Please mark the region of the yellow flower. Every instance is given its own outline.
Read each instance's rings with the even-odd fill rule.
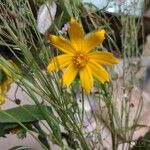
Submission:
[[[4,103],[5,101],[5,93],[10,89],[10,85],[11,85],[13,81],[14,83],[15,78],[16,77],[12,76],[11,72],[7,69],[6,68],[6,67],[0,64],[0,105]],[[18,71],[19,71],[19,69],[16,65],[15,63],[14,63],[10,60],[7,61]]]
[[[82,25],[78,23],[75,19],[71,19],[70,23],[70,27],[68,30],[68,34],[70,39],[66,39],[61,36],[50,35],[50,40],[52,44],[62,52],[65,53],[61,55],[54,57],[50,63],[49,64],[47,68],[49,72],[56,71],[61,69],[66,68],[62,78],[63,87],[64,85],[68,87],[73,81],[77,75],[79,75],[81,83],[81,85],[85,90],[87,94],[89,94],[91,89],[93,86],[93,77],[102,83],[109,81],[109,75],[106,70],[101,66],[104,65],[109,65],[116,64],[118,63],[118,59],[113,56],[112,53],[105,51],[92,51],[93,47],[94,48],[103,42],[105,38],[105,30],[101,29],[95,32],[89,34],[85,36],[84,31]]]

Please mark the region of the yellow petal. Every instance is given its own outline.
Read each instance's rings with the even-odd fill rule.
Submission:
[[[77,51],[81,51],[83,41],[84,37],[84,30],[82,26],[83,25],[79,23],[74,19],[72,18],[70,22],[70,28],[69,26],[68,32],[70,39],[71,43],[74,47],[76,50]]]
[[[49,72],[57,70],[55,71],[57,71],[65,67],[66,67],[72,63],[72,55],[67,54],[61,55],[53,58],[51,62],[51,64],[50,62],[47,68],[47,69]]]
[[[88,52],[103,42],[105,38],[105,30],[101,29],[102,30],[99,30],[93,33],[89,33],[91,34],[87,37],[85,37],[85,39],[83,47],[84,51]]]
[[[50,35],[49,38],[53,45],[64,53],[74,53],[75,51],[74,47],[72,46],[70,41],[66,39],[61,36]]]
[[[104,51],[106,52],[102,51],[100,52],[94,52],[89,54],[89,59],[91,59],[96,62],[100,64],[106,65],[110,65],[117,64],[119,61],[119,59],[115,58],[112,53],[108,52]]]
[[[82,25],[83,24],[78,23],[75,19],[71,18],[70,25],[69,30],[68,28],[68,33],[71,40],[79,39],[83,39],[84,37],[84,31]]]
[[[5,101],[5,99],[4,94],[3,96],[0,92],[0,105],[2,105]]]
[[[92,74],[96,80],[100,81],[100,82],[104,83],[108,81],[109,81],[109,75],[105,69],[100,65],[95,62],[89,62],[88,65],[91,69],[92,73]]]
[[[13,80],[9,79],[7,79],[1,86],[1,92],[7,92],[10,88],[11,83],[12,85]]]
[[[82,86],[85,90],[87,95],[89,95],[90,91],[93,86],[93,81],[91,69],[87,66],[89,65],[86,65],[85,67],[81,69],[79,73],[80,77],[81,84]]]
[[[5,97],[2,90],[1,85],[0,88],[0,105],[4,103],[5,101]]]
[[[68,87],[73,81],[78,73],[78,69],[75,68],[73,64],[70,64],[67,68],[62,78],[63,86],[66,85]]]

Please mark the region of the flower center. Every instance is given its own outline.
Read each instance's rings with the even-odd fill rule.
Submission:
[[[79,52],[81,53],[77,53],[73,58],[73,62],[75,67],[81,69],[79,68],[83,68],[87,63],[88,62],[88,58],[86,54]]]

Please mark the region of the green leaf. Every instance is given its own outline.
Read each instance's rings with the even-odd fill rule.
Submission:
[[[20,128],[20,125],[16,122],[18,121],[24,124],[25,125],[32,124],[40,120],[44,120],[44,116],[41,113],[36,105],[23,105],[25,106],[21,106],[14,108],[9,109],[2,111],[1,109],[0,114],[0,137],[4,137],[6,133],[7,135],[11,129],[16,128]],[[44,109],[47,107],[42,105],[42,109]],[[13,119],[13,117],[15,118],[16,120]],[[9,114],[10,116],[6,115]],[[51,114],[51,112],[48,113]],[[10,117],[11,115],[12,117]]]
[[[10,149],[8,150],[33,150],[33,149],[22,146],[16,146]]]
[[[7,123],[0,123],[0,137],[5,137],[5,134],[8,134],[10,129],[12,129],[18,127],[18,125],[17,124]]]
[[[36,105],[23,105],[25,106],[21,106],[13,108],[6,110],[5,111],[5,112],[14,117],[15,117],[15,119],[22,123],[32,122],[40,120],[44,120],[44,117],[43,116]],[[0,123],[17,123],[14,119],[7,115],[8,114],[3,113],[3,111],[0,111]],[[44,110],[46,107],[46,106],[42,106]]]
[[[67,12],[71,18],[73,16],[72,7],[71,2],[70,4],[70,0],[63,0],[63,3]]]
[[[37,122],[38,121],[42,120],[46,120],[49,125],[49,126],[51,129],[53,134],[52,135],[53,139],[55,143],[61,146],[63,146],[63,145],[59,123],[53,113],[51,107],[45,106],[40,104],[38,105],[27,105],[21,106],[14,108],[13,108],[3,111],[1,109],[0,114],[0,136],[5,136],[5,134],[9,133],[9,130],[13,128],[15,128],[19,126],[17,122],[20,122],[24,124],[24,125],[33,124]],[[7,115],[8,114],[10,115]],[[16,119],[13,119],[14,118]]]

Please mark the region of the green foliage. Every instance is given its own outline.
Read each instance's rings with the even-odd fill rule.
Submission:
[[[43,105],[39,105],[39,107],[36,105],[23,105],[25,106],[21,106],[14,108],[9,109],[4,111],[0,111],[0,129],[1,127],[0,133],[0,137],[2,137],[6,135],[4,134],[8,134],[10,130],[16,128],[20,128],[21,126],[17,123],[20,122],[26,126],[30,124],[33,124],[41,120],[46,120],[47,116],[50,121],[48,122],[53,133],[52,138],[53,136],[53,140],[59,145],[60,144],[62,144],[61,134],[60,131],[59,124],[56,119],[54,115],[51,110],[51,108]],[[40,137],[41,139],[41,136]]]
[[[73,16],[72,7],[70,0],[63,0],[63,3],[67,12],[70,16]]]
[[[21,127],[18,123],[18,121],[24,124],[25,126],[29,124],[33,124],[35,122],[42,120],[44,120],[44,118],[42,114],[40,112],[37,106],[33,105],[24,105],[26,106],[21,106],[14,108],[9,109],[4,111],[0,111],[0,137],[2,137],[9,133],[10,130],[16,128],[21,128]],[[46,106],[42,106],[43,108]],[[15,121],[14,119],[13,117],[15,117]]]
[[[33,150],[33,149],[22,146],[16,146],[10,149],[8,150]]]
[[[2,113],[4,112],[2,110],[0,113],[0,122],[1,124],[6,123],[18,123],[11,117],[10,117],[11,116],[15,117],[15,119],[23,123],[28,123],[41,120],[44,120],[44,118],[40,111],[36,105],[23,105],[25,106],[21,106],[13,108],[6,110],[5,111],[6,113]],[[40,106],[44,109],[46,109],[46,106]],[[6,114],[7,113],[10,115],[10,116],[9,116]]]

